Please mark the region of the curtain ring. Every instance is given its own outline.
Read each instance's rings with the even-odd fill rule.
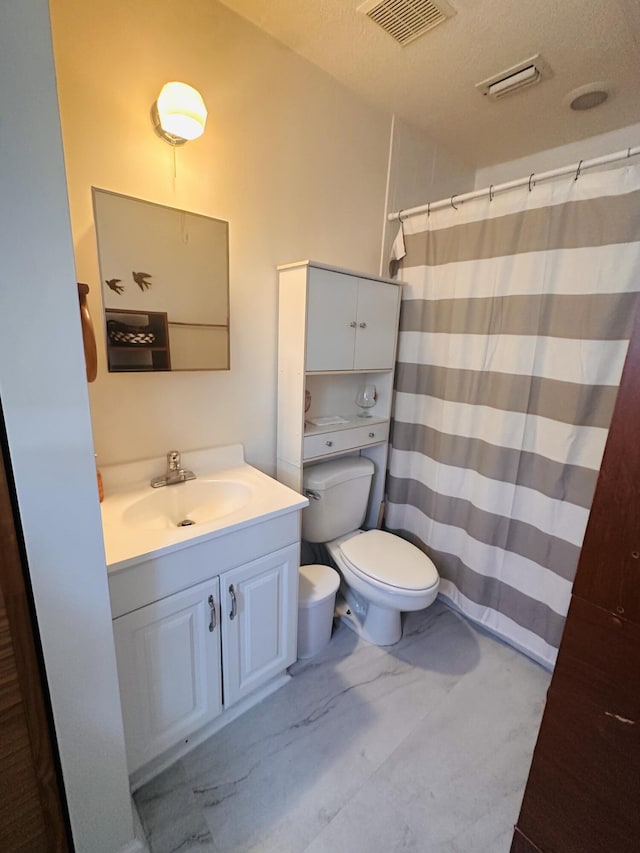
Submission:
[[[402,225],[406,218],[406,216],[404,219],[402,214],[403,212],[401,209],[398,213],[398,219],[401,225]]]
[[[627,158],[630,158],[631,154],[631,147],[629,147],[627,151]]]
[[[489,201],[492,202],[495,195],[495,194],[493,191],[493,185],[490,185],[489,192]]]
[[[581,159],[579,162],[574,179],[574,181],[577,181],[579,177],[581,172],[581,168],[583,160]]]
[[[531,173],[529,179],[528,186],[529,192],[531,192],[533,187],[534,185],[535,187],[535,182],[533,181],[534,175],[536,173]]]
[[[427,205],[427,216],[429,219],[430,215],[430,210],[431,202],[428,202]]]
[[[450,203],[453,209],[456,210],[458,209],[454,203],[453,199],[454,201],[455,196],[452,196],[450,200]]]

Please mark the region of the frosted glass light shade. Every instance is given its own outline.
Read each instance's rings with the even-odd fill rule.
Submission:
[[[207,111],[202,97],[198,91],[185,83],[173,81],[164,85],[157,100],[157,109],[160,126],[164,132],[182,140],[192,140],[202,135],[204,131],[207,117]]]

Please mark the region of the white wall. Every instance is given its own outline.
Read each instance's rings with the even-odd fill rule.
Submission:
[[[475,171],[473,167],[454,158],[415,127],[395,118],[393,124],[393,135],[390,154],[387,213],[425,204],[446,196],[469,191],[474,185]],[[382,244],[380,271],[382,275],[388,275],[388,261],[390,249],[399,227],[398,221],[387,223],[385,218],[385,229]]]
[[[243,441],[249,461],[268,471],[274,470],[277,310],[275,265],[310,257],[375,273],[378,269],[384,207],[390,118],[368,106],[328,76],[213,0],[152,0],[93,2],[82,0],[52,0],[51,13],[78,280],[90,284],[90,309],[100,327],[99,279],[90,192],[91,185],[230,220],[231,371],[226,373],[106,374],[103,341],[99,340],[99,376],[89,389],[96,450],[103,464],[162,454],[173,447],[184,449]],[[173,174],[173,150],[153,133],[148,112],[163,83],[175,78],[199,88],[210,112],[205,136],[176,150],[176,178]]]
[[[384,217],[391,116],[380,113],[316,68],[214,0],[147,0],[88,3],[83,0],[52,0],[51,11],[74,242],[79,279],[91,285],[89,304],[99,330],[99,376],[89,390],[94,434],[99,459],[106,464],[165,453],[171,447],[184,449],[243,441],[249,461],[272,473],[275,461],[276,336],[277,320],[276,264],[309,258],[377,274]],[[111,375],[106,372],[100,319],[99,279],[90,192],[91,185],[224,219],[230,220],[231,372]],[[452,160],[419,132],[396,122],[390,201],[403,206],[424,200],[424,193],[469,188],[474,172]],[[169,79],[181,79],[199,88],[210,112],[205,136],[177,150],[175,179],[172,149],[153,133],[148,112],[162,85]]]
[[[476,172],[475,189],[480,189],[491,185],[518,179],[531,173],[548,171],[585,160],[601,156],[621,150],[640,145],[640,123],[554,148],[544,150],[530,156],[480,169]],[[640,159],[636,156],[630,162],[637,163]]]
[[[94,464],[75,275],[46,0],[3,0],[0,7],[0,207],[2,214],[0,233],[0,390],[30,574],[75,847],[78,853],[113,853],[133,838],[133,829]]]

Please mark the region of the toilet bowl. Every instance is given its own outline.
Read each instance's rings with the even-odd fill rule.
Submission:
[[[399,537],[379,530],[364,531],[359,530],[325,544],[339,569],[344,581],[341,591],[344,602],[339,605],[338,614],[342,621],[370,642],[380,645],[392,645],[402,637],[401,612],[425,609],[436,599],[439,585],[439,576],[431,560],[417,548]]]
[[[414,545],[393,534],[377,530],[364,531],[359,528],[364,520],[374,468],[372,461],[363,457],[349,457],[315,465],[305,469],[304,480],[305,493],[310,499],[310,506],[303,511],[302,536],[310,542],[324,542],[341,575],[341,596],[336,611],[341,620],[365,639],[377,645],[392,645],[402,637],[401,612],[424,609],[436,599],[440,579],[432,561]]]

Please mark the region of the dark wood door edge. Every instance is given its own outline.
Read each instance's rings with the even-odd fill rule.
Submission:
[[[510,853],[543,853],[530,839],[521,832],[517,826],[515,828],[512,844],[510,849]]]
[[[19,686],[23,697],[25,717],[42,810],[47,830],[48,849],[57,853],[65,853],[72,848],[70,828],[66,806],[63,799],[64,791],[39,638],[25,553],[1,405],[0,403],[0,585],[5,604],[17,669]]]

